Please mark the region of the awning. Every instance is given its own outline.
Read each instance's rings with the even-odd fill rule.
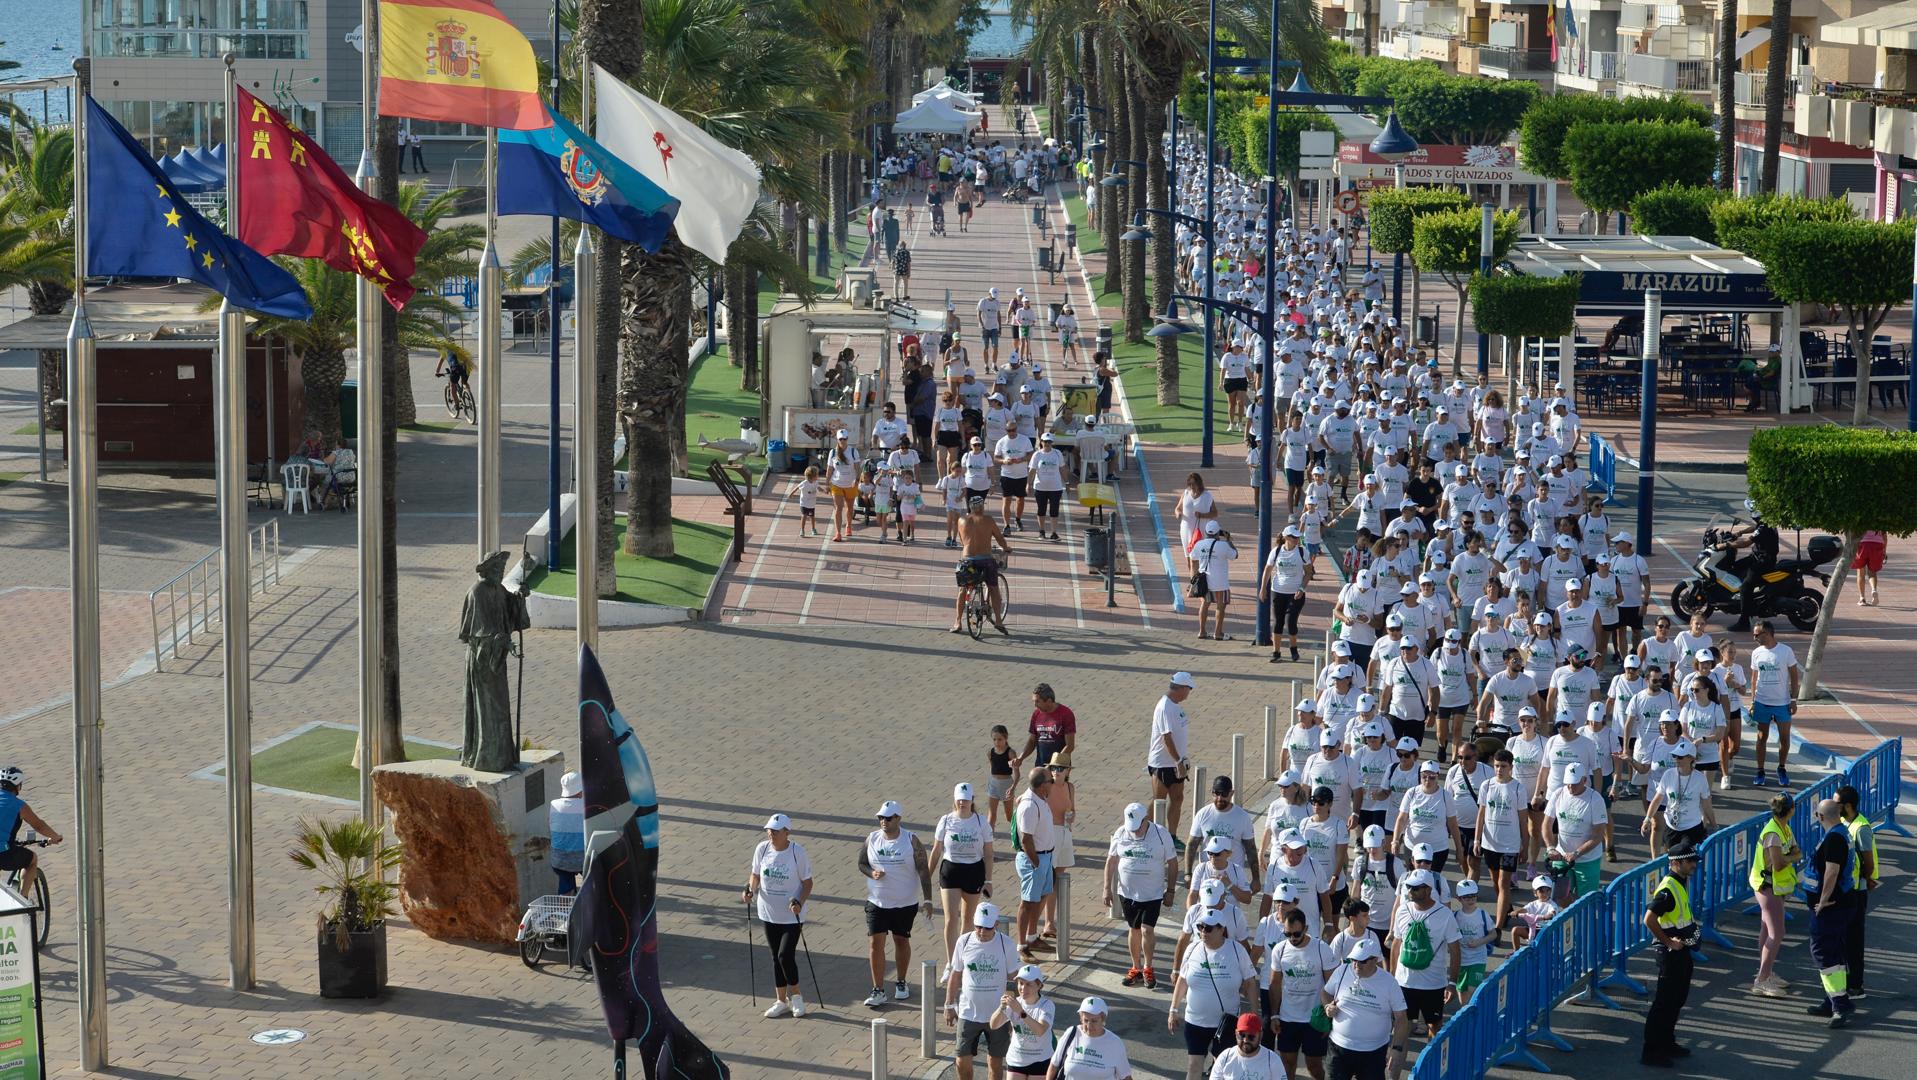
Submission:
[[[1876,47],[1917,51],[1917,0],[1903,0],[1869,12],[1823,25],[1819,32],[1821,40],[1826,43]]]
[[[1590,312],[1642,310],[1645,291],[1660,290],[1665,312],[1739,313],[1779,311],[1784,305],[1771,293],[1762,264],[1742,253],[1687,236],[1612,236],[1528,237],[1521,239],[1506,261],[1518,273],[1541,277],[1560,277],[1575,273],[1583,275],[1577,311]]]

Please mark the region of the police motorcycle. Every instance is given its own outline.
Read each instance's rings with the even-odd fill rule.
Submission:
[[[1745,588],[1756,590],[1752,616],[1759,619],[1781,616],[1799,631],[1814,631],[1825,594],[1805,583],[1809,577],[1828,587],[1829,575],[1820,569],[1836,560],[1843,545],[1837,536],[1815,535],[1806,546],[1799,536],[1800,558],[1779,559],[1778,529],[1763,520],[1749,499],[1744,506],[1750,516],[1748,526],[1740,519],[1715,516],[1705,526],[1703,541],[1689,574],[1675,586],[1670,598],[1671,609],[1684,619],[1701,610],[1708,618],[1716,609],[1742,614]],[[1731,546],[1740,526],[1756,528],[1748,549]]]

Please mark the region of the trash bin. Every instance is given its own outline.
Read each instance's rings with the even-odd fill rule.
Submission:
[[[341,384],[338,391],[338,404],[342,437],[344,441],[353,442],[357,440],[357,425],[359,417],[358,397],[359,385],[356,379],[345,379]]]
[[[794,474],[803,474],[809,463],[810,457],[810,451],[804,450],[793,450],[787,449],[787,455],[788,459],[787,472]]]
[[[1063,304],[1060,300],[1052,302],[1048,302],[1049,312],[1049,320],[1046,325],[1049,326],[1055,325],[1060,314]]]
[[[1417,317],[1415,330],[1416,336],[1415,343],[1435,343],[1438,333],[1436,316],[1421,315]]]
[[[1048,247],[1035,248],[1037,260],[1037,269],[1041,271],[1052,271],[1052,250]]]
[[[1077,227],[1075,223],[1066,223],[1064,232],[1066,245],[1069,250],[1076,250],[1077,247],[1076,238]]]
[[[1108,324],[1098,327],[1096,334],[1097,349],[1110,356],[1113,346],[1113,330]]]
[[[1085,533],[1086,542],[1085,552],[1088,566],[1094,570],[1103,571],[1110,567],[1113,555],[1111,529],[1104,527],[1091,527]]]
[[[781,473],[788,472],[790,467],[787,453],[787,444],[785,440],[773,439],[768,442],[766,451],[768,460],[767,466],[768,472]]]

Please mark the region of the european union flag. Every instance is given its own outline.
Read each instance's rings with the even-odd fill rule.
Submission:
[[[94,100],[87,98],[87,271],[90,276],[184,278],[204,284],[240,307],[264,314],[302,320],[313,316],[307,296],[292,274],[266,257],[223,233],[188,204],[147,151]]]
[[[552,125],[539,130],[499,130],[498,209],[502,215],[562,216],[596,226],[609,235],[656,253],[679,210],[679,201],[548,108]]]

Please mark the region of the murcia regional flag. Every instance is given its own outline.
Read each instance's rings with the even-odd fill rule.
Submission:
[[[633,89],[595,64],[596,141],[681,203],[674,227],[681,241],[716,263],[723,263],[728,248],[758,200],[760,179],[758,166],[743,153],[724,144],[673,111]]]

